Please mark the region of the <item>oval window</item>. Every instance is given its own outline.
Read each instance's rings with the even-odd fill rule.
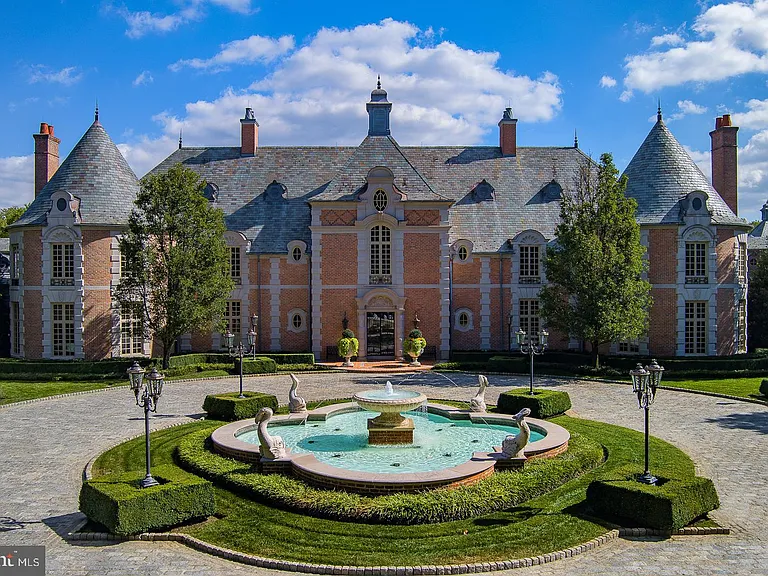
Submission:
[[[293,248],[292,252],[292,256],[293,260],[297,262],[301,260],[302,256],[302,252],[301,248],[297,246]]]
[[[702,207],[702,199],[697,197],[692,200],[692,205],[693,209],[697,211],[701,209]]]
[[[300,329],[302,327],[303,321],[301,315],[297,313],[293,315],[292,320],[293,327],[296,329]]]
[[[59,211],[65,211],[67,207],[67,203],[66,199],[62,198],[59,198],[56,205]]]
[[[387,206],[387,196],[384,190],[380,189],[375,192],[373,199],[373,204],[375,209],[379,212],[383,212]]]
[[[458,251],[459,261],[463,261],[467,260],[468,256],[468,250],[466,246],[462,245],[463,246],[460,246]]]
[[[463,328],[467,328],[469,325],[469,317],[468,313],[462,311],[459,315],[459,325]]]

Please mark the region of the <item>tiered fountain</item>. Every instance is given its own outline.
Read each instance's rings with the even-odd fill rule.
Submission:
[[[412,419],[402,416],[401,412],[413,410],[425,403],[428,399],[423,394],[411,391],[394,391],[391,382],[387,381],[385,390],[369,390],[357,393],[353,398],[359,406],[368,411],[378,412],[379,416],[369,419],[367,423],[369,444],[413,444],[414,423]]]

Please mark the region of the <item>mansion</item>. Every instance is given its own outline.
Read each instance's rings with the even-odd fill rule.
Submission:
[[[388,94],[379,86],[370,94],[367,135],[358,146],[259,146],[259,125],[250,107],[245,110],[238,147],[180,147],[152,171],[161,172],[180,162],[205,180],[207,200],[224,212],[235,288],[226,306],[228,329],[244,339],[255,314],[258,352],[312,351],[318,361],[330,356],[345,324],[360,340],[359,360],[403,357],[402,343],[418,316],[420,329],[440,360],[459,350],[516,350],[515,330],[537,333],[540,328],[538,292],[547,281],[541,260],[559,221],[560,199],[575,184],[579,169],[591,160],[577,147],[528,147],[517,145],[517,120],[508,107],[499,122],[499,146],[400,146],[392,135]],[[110,293],[120,279],[119,235],[124,232],[140,185],[136,177],[97,118],[60,167],[54,127],[43,123],[35,139],[35,200],[10,230],[11,355],[26,358],[87,359],[160,354],[142,328],[141,319],[121,312]],[[653,298],[648,335],[637,341],[615,342],[605,352],[664,356],[727,355],[746,351],[747,223],[737,216],[737,129],[728,115],[717,118],[712,137],[712,185],[667,128],[659,111],[657,121],[626,169],[627,195],[636,199]],[[177,343],[177,352],[221,350],[221,335],[206,331],[183,336]],[[584,343],[565,334],[551,333],[550,349],[582,350]]]

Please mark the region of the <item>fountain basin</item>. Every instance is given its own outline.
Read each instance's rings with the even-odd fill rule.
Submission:
[[[372,412],[378,412],[379,416],[368,420],[367,424],[368,434],[368,443],[373,444],[411,444],[413,440],[414,423],[412,419],[402,416],[401,412],[414,410],[427,401],[426,396],[418,392],[397,390],[398,391],[369,390],[355,394],[353,398],[362,409]]]

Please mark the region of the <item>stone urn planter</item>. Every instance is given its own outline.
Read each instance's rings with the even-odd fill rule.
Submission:
[[[338,355],[344,358],[343,367],[352,367],[351,357],[357,356],[359,347],[359,341],[356,339],[352,330],[346,329],[342,331],[342,337],[337,341]]]
[[[423,352],[426,347],[426,341],[423,337],[421,331],[417,329],[412,329],[408,336],[403,342],[403,352],[411,358],[410,366],[422,366],[418,360],[419,357]]]

